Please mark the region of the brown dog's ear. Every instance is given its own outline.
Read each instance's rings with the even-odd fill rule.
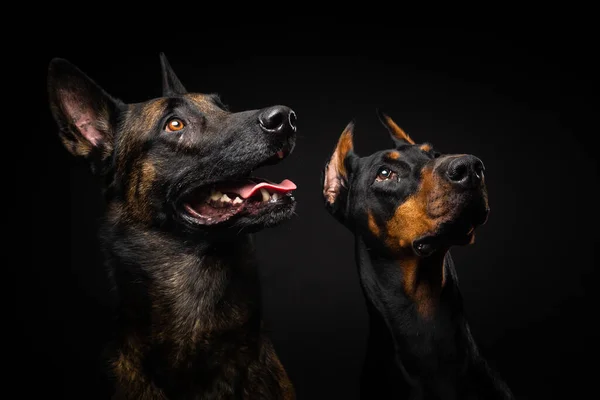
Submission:
[[[354,123],[350,122],[346,127],[340,137],[333,153],[325,168],[323,175],[323,194],[326,205],[330,211],[335,214],[338,213],[343,205],[343,199],[347,193],[350,169],[352,164],[352,160],[357,157],[354,153],[353,148],[353,135]]]
[[[63,59],[55,58],[50,63],[48,73],[48,91],[50,107],[53,117],[59,128],[59,134],[65,147],[73,155],[86,158],[106,159],[110,154],[113,148],[114,129],[119,110],[124,105],[118,100],[114,99],[110,96],[85,74],[69,62]]]
[[[164,53],[161,52],[160,55],[162,74],[162,84],[163,96],[167,96],[182,95],[187,93],[187,91],[172,69]]]
[[[382,123],[388,130],[396,146],[400,144],[415,144],[415,142],[411,139],[409,135],[402,130],[387,114],[378,109],[377,112],[379,118]]]

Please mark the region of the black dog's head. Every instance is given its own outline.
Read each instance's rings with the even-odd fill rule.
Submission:
[[[426,257],[434,252],[446,250],[453,245],[463,245],[473,242],[475,228],[486,222],[489,210],[483,164],[479,159],[471,155],[442,155],[434,151],[430,144],[417,144],[385,114],[379,113],[380,119],[390,132],[395,145],[392,149],[377,152],[367,157],[359,157],[354,153],[352,140],[353,124],[348,125],[341,136],[323,175],[323,193],[327,208],[332,215],[347,227],[365,237],[374,245],[382,244],[385,250],[393,254],[408,253]]]
[[[174,73],[162,53],[163,96],[142,103],[126,104],[112,97],[72,64],[62,59],[53,59],[49,68],[48,85],[50,106],[64,145],[73,155],[88,159],[94,170],[106,177],[106,191],[114,217],[131,222],[190,232],[235,232],[256,230],[279,223],[292,215],[296,203],[291,193],[296,187],[289,179],[277,184],[251,176],[252,171],[264,165],[277,163],[291,153],[295,145],[296,115],[290,108],[283,106],[231,113],[214,94],[188,93]]]

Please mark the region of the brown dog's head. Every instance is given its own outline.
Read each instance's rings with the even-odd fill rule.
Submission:
[[[82,72],[66,60],[54,59],[49,65],[48,86],[50,107],[66,149],[74,155],[88,160],[96,172],[106,176],[106,192],[115,217],[130,222],[186,232],[230,232],[251,231],[275,225],[291,217],[296,203],[291,192],[297,187],[288,179],[278,184],[251,176],[254,170],[265,165],[277,163],[291,153],[295,145],[296,115],[289,107],[275,106],[257,110],[232,112],[213,94],[188,93],[174,73],[165,57],[161,53],[163,84],[163,96],[140,103],[128,104],[112,97]]]
[[[394,142],[393,148],[362,157],[357,156],[353,150],[353,124],[349,124],[343,132],[323,174],[323,194],[327,208],[332,215],[349,228],[369,239],[371,243],[381,244],[385,249],[393,254],[414,254],[418,256],[430,256],[433,252],[446,250],[451,246],[471,243],[474,238],[474,231],[476,227],[486,222],[489,210],[483,163],[476,156],[460,154],[443,155],[436,152],[430,144],[417,144],[385,114],[380,113],[380,119],[389,131]]]

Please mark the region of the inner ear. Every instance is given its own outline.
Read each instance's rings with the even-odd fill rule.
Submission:
[[[415,143],[406,132],[399,127],[387,114],[378,109],[377,112],[379,118],[381,122],[386,128],[390,134],[396,146],[400,144],[415,144]]]
[[[326,202],[331,206],[336,203],[342,190],[347,188],[349,169],[353,157],[355,157],[353,150],[353,131],[354,125],[352,121],[346,127],[338,140],[337,144],[333,153],[325,168],[324,174],[323,193]]]
[[[90,142],[92,146],[98,146],[103,139],[103,135],[99,128],[95,123],[99,118],[98,113],[103,112],[100,110],[95,110],[89,102],[89,99],[84,98],[80,93],[74,91],[64,90],[59,90],[58,95],[60,103],[64,112],[81,135]]]
[[[87,156],[95,149],[105,158],[112,149],[113,131],[119,107],[123,104],[118,100],[114,99],[91,79],[75,66],[66,60],[57,58],[51,61],[48,73],[48,90],[51,112],[59,128],[59,133],[66,148],[73,154],[79,156]]]

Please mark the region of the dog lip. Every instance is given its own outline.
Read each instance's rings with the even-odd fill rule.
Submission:
[[[435,252],[443,249],[447,249],[455,245],[461,246],[470,243],[476,230],[477,224],[452,221],[448,221],[443,223],[433,232],[424,235],[412,241],[412,246],[415,253],[419,256],[427,257]]]
[[[218,218],[214,218],[200,213],[189,204],[185,202],[184,208],[188,216],[190,216],[194,221],[203,225],[209,225],[224,222],[228,220],[235,215],[239,213],[242,206],[234,208],[226,212]]]
[[[294,204],[293,190],[297,187],[293,182],[286,180],[279,184],[273,183],[265,179],[253,177],[240,179],[226,180],[196,187],[180,198],[179,204],[176,208],[187,220],[200,225],[213,225],[220,224],[238,216],[244,216],[251,217],[277,211],[279,207]]]
[[[183,208],[186,219],[191,220],[196,224],[209,226],[223,223],[237,216],[256,216],[265,213],[273,212],[279,209],[291,206],[295,203],[295,197],[289,192],[285,194],[277,197],[273,196],[268,201],[254,200],[255,195],[249,199],[245,199],[239,203],[228,203],[223,207],[215,207],[207,202],[184,203]]]

